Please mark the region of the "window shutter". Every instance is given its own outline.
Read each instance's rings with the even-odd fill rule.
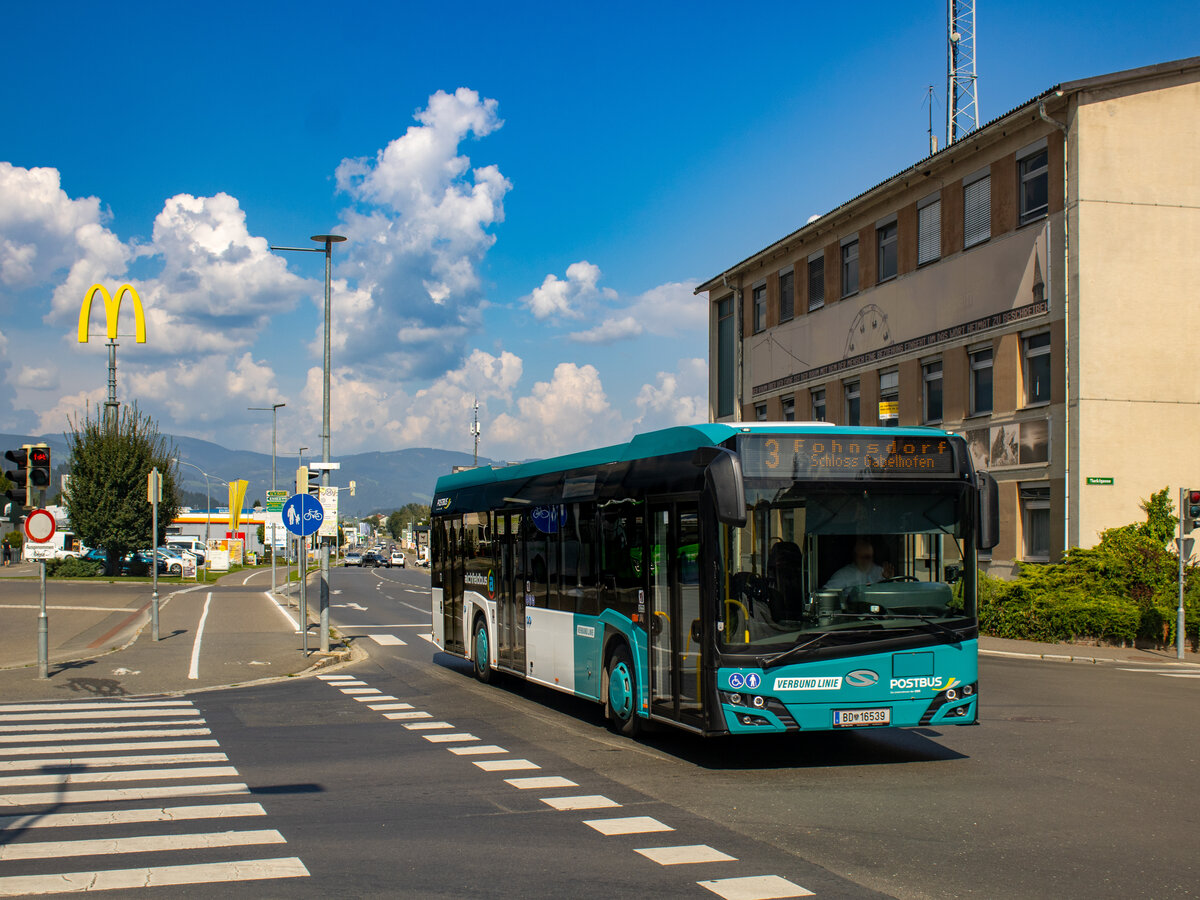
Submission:
[[[986,176],[964,187],[964,248],[968,248],[988,239],[990,235],[990,176]]]
[[[918,213],[919,219],[918,264],[923,264],[936,260],[940,257],[940,200],[936,200],[919,209]]]

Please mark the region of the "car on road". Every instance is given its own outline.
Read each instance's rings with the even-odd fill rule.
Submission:
[[[390,565],[397,566],[402,568],[406,567],[406,559],[402,551],[398,550],[393,550],[390,557]]]
[[[363,554],[361,564],[362,567],[378,567],[379,563],[378,558],[374,551],[369,551]]]
[[[361,567],[363,564],[363,554],[357,551],[349,551],[344,554],[343,563],[346,566],[356,566]]]

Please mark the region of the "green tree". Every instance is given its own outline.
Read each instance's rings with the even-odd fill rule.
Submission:
[[[109,572],[118,571],[121,558],[130,551],[147,548],[151,545],[151,506],[147,498],[147,478],[152,468],[157,467],[162,477],[162,499],[158,505],[158,543],[165,542],[167,525],[176,517],[179,507],[176,450],[160,433],[151,417],[139,413],[135,407],[123,407],[114,420],[106,421],[98,409],[95,421],[87,413],[82,422],[75,420],[66,435],[72,467],[72,476],[66,505],[74,531],[85,545],[103,549],[107,557]]]
[[[393,539],[399,540],[404,530],[410,525],[421,521],[427,518],[430,512],[430,506],[417,503],[409,503],[389,515],[386,520],[386,527]]]

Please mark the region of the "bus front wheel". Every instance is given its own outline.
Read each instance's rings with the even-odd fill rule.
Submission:
[[[609,727],[615,732],[632,737],[640,732],[640,720],[637,714],[638,694],[634,664],[628,648],[622,643],[614,651],[609,660],[607,671],[608,687],[605,706]]]
[[[477,679],[483,683],[490,683],[492,679],[492,671],[490,667],[490,657],[487,626],[484,619],[478,618],[476,622],[473,652],[474,662],[474,672]]]

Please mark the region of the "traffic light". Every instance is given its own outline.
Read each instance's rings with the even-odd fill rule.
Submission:
[[[42,443],[29,446],[27,454],[28,483],[31,492],[44,498],[51,481],[51,452],[48,445]]]
[[[5,452],[5,459],[16,465],[16,469],[9,469],[4,472],[5,476],[11,483],[10,488],[6,491],[6,495],[13,504],[28,508],[28,458],[29,454],[28,445],[24,445],[20,450],[9,450]]]
[[[352,479],[349,483],[349,492],[351,496],[356,496],[356,481]]]
[[[1188,533],[1200,526],[1200,489],[1184,489],[1184,501],[1182,513],[1184,534]]]

